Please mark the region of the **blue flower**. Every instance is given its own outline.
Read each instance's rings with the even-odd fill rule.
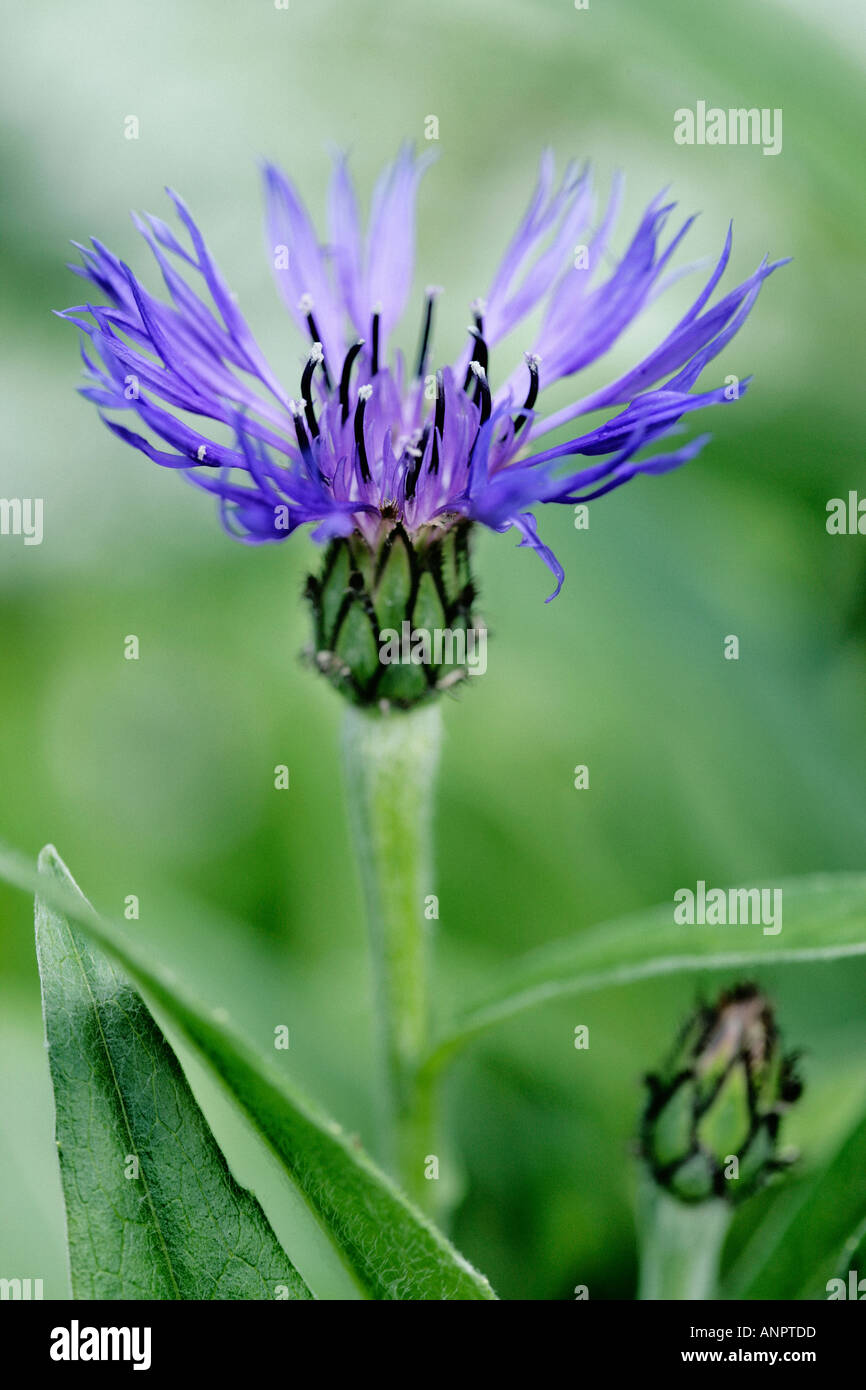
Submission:
[[[328,241],[322,244],[292,183],[272,164],[264,169],[269,234],[279,290],[310,347],[295,397],[269,368],[183,200],[169,192],[189,244],[153,215],[134,219],[162,273],[167,295],[159,299],[98,240],[80,248],[84,265],[71,267],[91,287],[88,302],[62,313],[82,330],[87,396],[115,435],[218,498],[224,528],[248,544],[279,541],[309,523],[318,542],[361,536],[374,553],[397,526],[411,543],[473,520],[501,533],[513,527],[551,570],[561,591],[563,568],[538,534],[533,505],[589,502],[641,473],[662,474],[696,456],[709,436],[650,453],[696,409],[742,397],[749,381],[696,390],[700,375],[744,323],[767,276],[784,262],[763,262],[743,283],[709,305],[730,257],[730,228],[718,262],[694,302],[657,348],[613,383],[545,417],[538,410],[542,390],[599,360],[676,275],[669,265],[693,218],[664,240],[672,205],[659,195],[648,207],[622,257],[609,272],[599,273],[618,216],[619,182],[597,225],[590,173],[571,164],[556,187],[552,156],[545,152],[529,207],[510,241],[484,300],[475,301],[468,343],[456,362],[435,369],[430,351],[437,290],[426,291],[419,350],[411,365],[388,347],[412,287],[416,190],[429,161],[406,146],[378,180],[365,237],[345,159],[336,160],[330,188]],[[542,305],[541,325],[531,349],[503,381],[490,370],[495,344]],[[609,414],[604,423],[550,448],[541,443],[551,432],[601,409]],[[578,456],[592,461],[574,472],[565,465]],[[573,256],[582,235],[587,237],[585,257]],[[146,435],[122,421],[133,416]],[[196,428],[178,415],[199,417]]]

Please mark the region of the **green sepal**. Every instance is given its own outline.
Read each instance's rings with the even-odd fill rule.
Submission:
[[[770,1005],[754,985],[740,985],[722,995],[713,1008],[700,1008],[682,1031],[669,1061],[660,1074],[646,1078],[650,1092],[641,1125],[641,1152],[654,1181],[683,1202],[702,1202],[715,1195],[737,1203],[777,1174],[791,1159],[777,1150],[782,1112],[799,1097],[801,1089],[794,1055],[784,1056]]]
[[[449,518],[411,538],[400,523],[388,525],[373,545],[358,533],[330,542],[320,574],[307,577],[306,594],[313,610],[315,647],[311,653],[315,666],[356,706],[408,709],[463,680],[473,655],[466,635],[474,625],[472,611],[476,590],[471,575],[471,524],[461,518]],[[430,633],[429,651],[412,641],[416,632]],[[441,633],[441,650],[437,650],[432,636]],[[398,657],[391,656],[396,639]]]

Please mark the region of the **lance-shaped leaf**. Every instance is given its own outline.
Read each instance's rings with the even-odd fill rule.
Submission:
[[[311,1293],[280,1246],[256,1198],[235,1182],[169,1045],[131,982],[73,927],[67,916],[36,896],[36,935],[48,1051],[56,1108],[56,1135],[66,1209],[72,1293],[78,1299],[254,1299],[309,1299]],[[46,877],[77,893],[76,885],[55,853],[45,850],[39,868]]]
[[[784,1213],[784,1219],[760,1226],[729,1277],[725,1297],[751,1299],[827,1299],[829,1280],[837,1276],[847,1280],[849,1269],[866,1276],[866,1268],[860,1269],[856,1257],[866,1222],[866,1192],[862,1176],[866,1170],[866,1117],[862,1117],[845,1138],[827,1166],[804,1185]]]
[[[230,1031],[220,1015],[191,1000],[168,972],[158,972],[126,938],[123,929],[102,918],[68,883],[37,875],[24,858],[0,846],[0,877],[26,890],[33,889],[53,911],[61,913],[84,928],[89,940],[104,949],[129,975],[204,1058],[277,1157],[289,1179],[315,1218],[361,1295],[373,1299],[418,1300],[490,1300],[496,1297],[487,1280],[458,1253],[437,1227],[413,1207],[356,1143]],[[43,851],[41,863],[63,865],[52,848]]]
[[[533,951],[500,970],[483,998],[458,1010],[441,1031],[438,1048],[429,1065],[435,1069],[470,1038],[548,1001],[665,975],[711,971],[756,970],[764,966],[829,961],[866,954],[866,874],[837,874],[790,880],[779,885],[784,912],[779,932],[766,934],[760,924],[716,925],[682,925],[675,922],[673,903],[580,931],[573,936]]]

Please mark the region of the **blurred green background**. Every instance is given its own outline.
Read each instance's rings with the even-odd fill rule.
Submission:
[[[618,251],[650,196],[669,182],[684,214],[702,211],[680,261],[716,256],[730,216],[736,229],[729,287],[768,253],[796,258],[767,284],[748,325],[706,377],[756,374],[747,400],[700,420],[715,436],[700,462],[661,480],[640,479],[592,508],[589,531],[574,531],[570,514],[541,516],[541,531],[567,567],[566,588],[551,606],[547,571],[508,537],[483,537],[477,562],[491,635],[488,673],[448,705],[438,818],[441,992],[531,945],[659,901],[697,880],[768,885],[793,874],[864,867],[866,762],[866,540],[825,534],[826,500],[866,486],[862,455],[864,41],[853,4],[595,0],[582,12],[568,0],[312,1],[136,4],[4,6],[3,440],[0,495],[45,498],[45,543],[0,537],[0,835],[31,855],[52,839],[93,901],[118,915],[133,892],[153,951],[268,1050],[275,1022],[289,1023],[293,1045],[281,1065],[371,1143],[371,1020],[359,892],[349,851],[338,759],[339,699],[296,659],[308,635],[299,593],[314,550],[307,538],[253,551],[224,538],[207,499],[113,440],[74,391],[79,368],[75,330],[50,316],[82,295],[64,266],[69,241],[95,234],[157,284],[127,210],[167,214],[166,183],[186,197],[263,348],[294,390],[304,349],[272,286],[262,231],[258,158],[281,161],[321,215],[331,144],[350,148],[361,193],[406,136],[423,141],[425,116],[439,117],[439,161],[421,186],[416,285],[445,284],[436,350],[444,358],[463,342],[469,300],[483,291],[531,188],[541,147],[594,161],[603,192],[615,167],[628,175]],[[631,1297],[634,1283],[632,1140],[643,1074],[695,998],[696,982],[686,978],[599,994],[539,1011],[477,1043],[456,1068],[446,1095],[468,1184],[454,1236],[505,1297]],[[28,902],[0,889],[0,1274],[44,1278],[46,1296],[67,1297],[62,1211]],[[788,1040],[805,1050],[808,1093],[790,1127],[807,1176],[862,1108],[866,1089],[866,963],[765,970]],[[784,109],[784,151],[675,146],[672,112],[697,102]],[[585,380],[588,388],[620,373],[671,326],[696,286],[681,281]],[[253,1162],[228,1115],[220,1131],[243,1176]],[[734,1251],[771,1200],[753,1200],[736,1220]],[[590,1025],[590,1051],[573,1050],[574,1024]],[[291,791],[273,790],[276,763],[290,765]],[[573,790],[574,764],[589,764],[591,789]],[[739,635],[740,661],[722,660],[723,638]],[[123,660],[123,638],[139,635],[141,660]],[[181,898],[195,904],[178,919],[161,906]],[[129,114],[140,119],[140,139],[123,138]]]

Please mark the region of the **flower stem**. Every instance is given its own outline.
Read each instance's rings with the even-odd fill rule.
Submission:
[[[694,1204],[683,1203],[656,1186],[647,1184],[647,1190],[642,1194],[640,1228],[641,1259],[638,1295],[639,1300],[705,1300],[715,1298],[721,1252],[731,1219],[730,1207],[721,1198]]]
[[[425,1180],[425,1163],[431,1153],[435,1130],[433,1081],[422,1067],[430,1042],[430,1011],[427,924],[424,898],[431,892],[432,804],[441,735],[441,717],[438,705],[430,703],[409,712],[383,716],[348,708],[344,728],[344,756],[353,837],[360,864],[368,917],[384,1077],[384,1147],[387,1161],[406,1191],[420,1205],[429,1206],[436,1183]]]

